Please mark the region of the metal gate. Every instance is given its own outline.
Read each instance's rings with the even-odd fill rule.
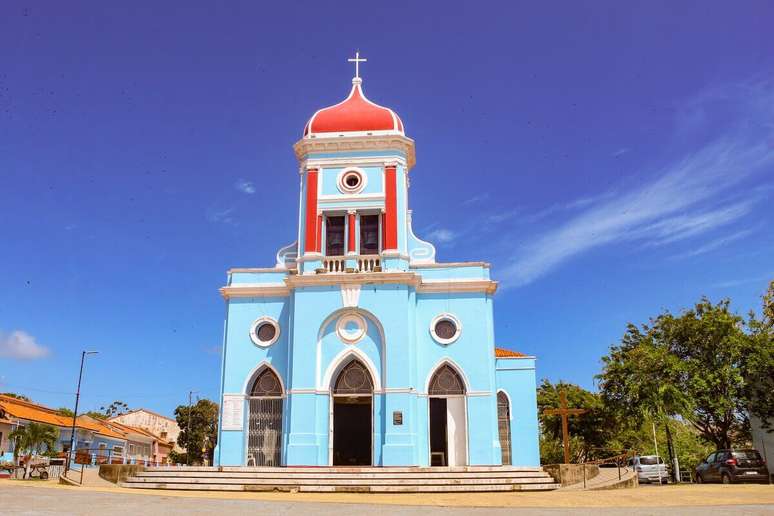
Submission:
[[[500,391],[497,395],[498,431],[501,448],[502,465],[510,465],[511,461],[510,412],[509,401],[504,392]]]
[[[283,400],[279,397],[272,398],[262,397],[258,398],[249,398],[249,422],[247,466],[281,466],[282,412]]]

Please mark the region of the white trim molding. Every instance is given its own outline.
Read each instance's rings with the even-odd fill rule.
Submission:
[[[340,340],[347,344],[353,345],[360,341],[367,333],[367,324],[364,318],[355,311],[345,313],[337,320],[336,327],[336,333]],[[354,329],[347,327],[352,324],[356,325]]]
[[[299,162],[303,162],[309,154],[317,153],[365,151],[396,150],[406,156],[407,171],[414,167],[416,161],[414,141],[407,137],[395,134],[367,135],[357,136],[343,136],[332,138],[303,138],[294,145],[294,151]]]
[[[374,364],[368,355],[363,351],[356,347],[348,347],[342,351],[335,357],[331,361],[323,377],[322,382],[317,388],[322,391],[332,392],[333,388],[332,384],[334,377],[352,358],[357,359],[368,369],[374,383],[374,392],[378,391],[382,391],[381,379]]]
[[[243,395],[245,398],[249,397],[249,391],[252,384],[258,376],[259,372],[266,368],[270,369],[276,376],[279,380],[282,391],[284,396],[286,393],[285,384],[282,376],[272,364],[266,360],[263,360],[255,366],[247,375],[242,389]]]
[[[225,286],[219,289],[222,296],[227,300],[231,298],[250,297],[287,297],[290,293],[290,289],[286,283],[266,283],[264,284],[241,284]]]
[[[252,342],[257,346],[262,348],[266,348],[274,344],[279,339],[281,331],[280,325],[274,318],[267,316],[262,316],[255,320],[251,325],[249,335]],[[258,328],[265,324],[269,324],[276,330],[272,339],[268,341],[264,341],[260,340],[256,332],[257,332]]]

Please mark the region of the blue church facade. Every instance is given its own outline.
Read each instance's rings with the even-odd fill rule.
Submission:
[[[539,465],[534,358],[496,348],[492,301],[497,287],[485,262],[437,263],[433,245],[414,236],[408,204],[409,174],[415,162],[414,142],[405,135],[402,121],[393,111],[370,102],[363,94],[361,78],[355,77],[350,95],[341,103],[314,113],[294,149],[300,165],[300,198],[297,242],[279,250],[273,268],[232,268],[221,291],[227,305],[222,360],[219,436],[214,463],[224,466],[367,465],[380,466]]]

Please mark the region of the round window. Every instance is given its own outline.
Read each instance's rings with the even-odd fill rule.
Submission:
[[[266,347],[272,345],[278,339],[280,332],[280,328],[278,324],[274,319],[267,317],[261,317],[252,324],[250,332],[250,337],[253,343],[261,347]]]
[[[365,187],[366,177],[363,171],[359,169],[350,168],[342,171],[338,178],[338,182],[339,190],[344,193],[351,194],[358,193]]]
[[[341,340],[348,344],[356,344],[366,333],[367,328],[366,323],[363,317],[356,313],[348,313],[339,318],[336,325],[336,330],[337,334]]]
[[[438,342],[445,345],[456,341],[460,334],[461,330],[461,324],[457,318],[450,314],[442,314],[433,319],[430,326],[430,332],[433,338]]]

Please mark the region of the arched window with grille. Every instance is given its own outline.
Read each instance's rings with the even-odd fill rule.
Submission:
[[[510,407],[508,396],[502,391],[497,392],[497,404],[498,426],[499,439],[501,448],[502,460],[502,465],[510,465],[512,460],[511,455]]]
[[[465,390],[464,382],[458,372],[448,364],[444,364],[434,374],[430,382],[428,395],[434,396],[465,395]]]
[[[248,395],[249,407],[247,466],[280,466],[281,456],[282,426],[283,394],[282,384],[276,373],[269,367],[264,367],[259,373],[253,382]]]
[[[353,360],[342,369],[337,378],[334,388],[334,395],[370,395],[373,391],[373,384],[370,373],[364,365],[358,360]]]

